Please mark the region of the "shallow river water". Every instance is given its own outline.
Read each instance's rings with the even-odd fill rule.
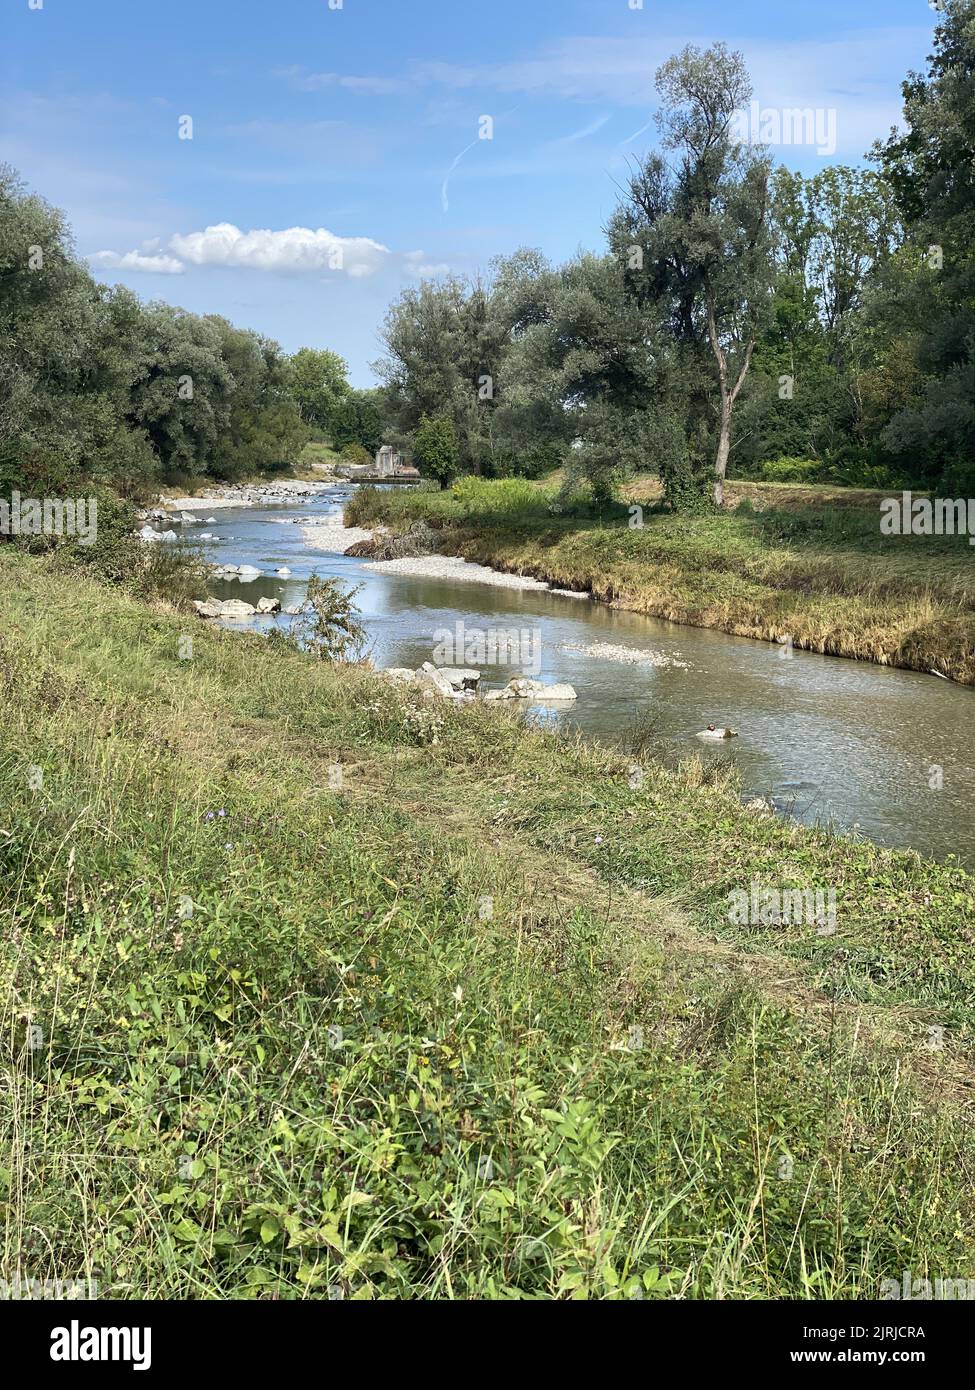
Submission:
[[[252,583],[212,582],[207,591],[219,598],[279,597],[284,605],[300,603],[312,571],[363,586],[357,599],[370,635],[370,653],[378,666],[415,667],[432,657],[437,629],[527,629],[540,640],[540,675],[544,681],[569,681],[579,693],[574,705],[537,711],[536,717],[599,737],[617,738],[641,719],[650,719],[656,736],[676,754],[698,750],[739,765],[745,795],[769,797],[782,812],[860,832],[881,843],[975,863],[975,690],[925,675],[797,651],[787,660],[778,646],[616,611],[586,599],[369,570],[363,561],[309,549],[297,518],[339,517],[350,490],[338,488],[313,501],[215,511],[215,522],[197,528],[217,538],[206,547],[213,562],[254,565],[266,573]],[[635,666],[577,650],[598,643],[625,647],[672,664]],[[710,747],[694,737],[710,723],[737,729],[739,738]],[[503,685],[516,667],[484,666],[482,689]],[[266,572],[285,565],[293,577],[279,580]]]

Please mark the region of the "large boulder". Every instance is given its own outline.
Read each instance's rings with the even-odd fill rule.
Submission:
[[[440,667],[441,674],[446,677],[455,692],[477,691],[482,675],[479,671],[467,668],[458,668]]]
[[[241,600],[235,599],[223,601],[209,599],[204,602],[197,601],[194,605],[199,616],[206,618],[219,618],[232,621],[248,621],[257,614],[254,606]]]
[[[535,703],[564,702],[577,700],[577,692],[569,683],[557,683],[550,686],[545,686],[540,690],[536,690],[530,693],[529,698],[530,702]]]
[[[281,611],[281,604],[279,599],[271,597],[262,597],[258,600],[257,607],[258,614],[273,614]]]
[[[446,675],[431,663],[426,661],[415,673],[414,680],[424,694],[430,694],[447,699],[453,699],[455,695],[454,687]]]
[[[255,615],[256,610],[253,605],[238,599],[232,599],[223,601],[220,617],[234,621],[246,621]]]
[[[571,685],[563,683],[557,683],[549,686],[537,679],[524,677],[515,677],[500,691],[489,692],[485,698],[490,701],[517,699],[526,699],[531,703],[543,703],[571,701],[577,699],[577,693]]]
[[[222,614],[223,605],[221,601],[213,599],[208,599],[204,601],[194,601],[193,605],[198,615],[202,618],[212,619],[219,618]]]

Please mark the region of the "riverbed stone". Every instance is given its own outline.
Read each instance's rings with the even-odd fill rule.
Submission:
[[[577,692],[569,683],[556,683],[550,686],[544,686],[531,692],[528,698],[533,703],[564,702],[577,700]]]
[[[453,689],[460,692],[477,690],[481,679],[481,672],[468,668],[459,668],[441,667],[438,668],[451,684]]]
[[[281,604],[279,599],[271,597],[262,597],[258,600],[257,607],[258,614],[271,614],[281,612]]]
[[[423,692],[439,696],[446,699],[454,699],[455,691],[451,682],[443,672],[429,662],[425,662],[414,674],[414,680]]]
[[[246,621],[255,615],[257,611],[253,605],[238,599],[222,601],[220,617],[234,621]]]

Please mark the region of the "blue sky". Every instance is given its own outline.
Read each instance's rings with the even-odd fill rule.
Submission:
[[[99,277],[198,312],[216,312],[277,339],[290,351],[304,344],[341,351],[357,384],[368,385],[387,303],[422,275],[483,270],[493,256],[529,244],[560,260],[583,248],[598,248],[629,156],[653,146],[654,69],[684,43],[724,40],[745,53],[761,108],[812,107],[836,112],[836,153],[796,144],[773,150],[781,161],[810,173],[831,161],[855,162],[900,116],[900,82],[910,68],[923,68],[935,19],[927,0],[831,0],[789,5],[779,0],[695,0],[481,0],[202,0],[175,6],[121,0],[2,0],[0,158],[16,166],[32,188],[68,212],[81,255],[89,256]],[[493,139],[478,139],[485,115],[493,119]],[[184,116],[192,117],[192,139],[178,138]]]

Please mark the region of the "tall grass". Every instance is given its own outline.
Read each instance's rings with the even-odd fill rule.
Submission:
[[[129,597],[0,556],[0,680],[3,908],[4,1224],[0,1277],[93,1278],[106,1297],[750,1298],[875,1296],[882,1278],[969,1272],[973,1142],[951,1101],[965,1076],[966,1005],[952,975],[971,984],[971,883],[962,873],[744,815],[728,788],[653,767],[635,795],[618,754],[555,740],[487,707],[443,710],[435,743],[408,696],[355,667],[333,667],[251,637],[194,627],[187,660],[186,619],[145,609]],[[799,877],[834,874],[857,909],[849,940],[732,940],[716,912],[736,855],[744,867],[786,861]],[[922,1023],[954,1009],[958,1036],[940,1055],[924,1051]],[[864,940],[874,953],[874,991],[845,982]]]

